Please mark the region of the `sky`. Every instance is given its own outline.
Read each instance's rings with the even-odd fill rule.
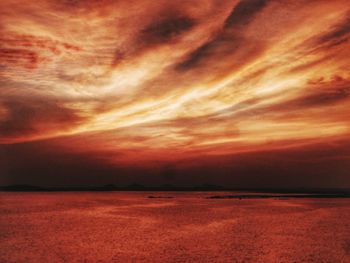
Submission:
[[[172,184],[177,185],[215,184],[245,188],[291,188],[295,187],[350,188],[350,5],[348,0],[200,0],[117,0],[37,0],[33,1],[13,0],[1,0],[0,8],[0,184],[74,185],[119,184],[140,183],[148,185]]]

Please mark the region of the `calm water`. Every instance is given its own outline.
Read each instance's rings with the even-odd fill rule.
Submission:
[[[77,193],[0,193],[0,262],[265,262],[350,262],[350,199],[290,199],[286,200],[262,199],[238,200],[234,199],[206,199],[205,197],[218,193],[135,193],[129,192]],[[151,195],[170,198],[146,198]]]

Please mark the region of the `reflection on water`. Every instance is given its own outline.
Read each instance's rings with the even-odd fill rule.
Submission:
[[[224,193],[192,192],[102,192],[70,192],[60,193],[0,193],[0,241],[2,249],[0,256],[0,262],[128,262],[295,262],[349,262],[350,212],[350,199],[341,198],[325,199],[307,198],[269,199],[208,199],[207,197]]]

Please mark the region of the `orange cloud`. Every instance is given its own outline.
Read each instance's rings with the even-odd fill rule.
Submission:
[[[0,75],[1,79],[0,100],[0,142],[4,144],[50,139],[66,149],[79,152],[108,153],[108,162],[131,164],[145,162],[179,160],[206,155],[213,156],[292,147],[336,140],[349,136],[350,120],[349,94],[350,76],[349,66],[350,8],[348,1],[270,1],[266,0],[216,1],[157,1],[53,1],[49,0],[33,1],[3,0],[0,4]]]

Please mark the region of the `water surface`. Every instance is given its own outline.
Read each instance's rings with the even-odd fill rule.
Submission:
[[[1,247],[0,262],[350,262],[350,199],[343,198],[329,199],[304,198],[292,199],[207,199],[206,197],[224,193],[195,192],[191,193],[157,192],[92,192],[8,193],[2,192],[0,196],[0,241]]]

